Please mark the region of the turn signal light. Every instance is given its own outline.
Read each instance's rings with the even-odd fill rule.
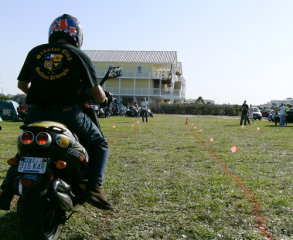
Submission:
[[[34,141],[34,136],[32,132],[28,131],[27,131],[23,133],[21,137],[21,142],[24,144],[28,144],[32,143],[33,139]]]
[[[17,166],[18,164],[18,159],[14,158],[12,158],[8,160],[7,163],[11,166]]]
[[[66,168],[67,164],[65,161],[60,160],[56,162],[56,168],[61,169],[59,170]]]

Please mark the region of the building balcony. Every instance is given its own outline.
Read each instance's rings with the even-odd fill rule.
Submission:
[[[164,98],[164,97],[168,98],[172,97],[174,98],[178,97],[178,99],[181,95],[181,90],[177,89],[171,90],[173,89],[168,89],[150,88],[134,88],[136,89],[130,88],[125,88],[121,87],[119,92],[119,88],[117,87],[111,87],[105,86],[104,88],[105,90],[110,92],[114,95],[119,96],[145,96],[160,97]]]
[[[177,64],[172,64],[172,69],[174,69],[174,70],[176,74],[176,75],[181,76],[182,74],[182,63],[181,62],[177,62]]]
[[[161,71],[143,72],[125,71],[123,71],[122,74],[121,78],[140,79],[154,79],[171,80],[172,78],[172,72],[170,71]],[[98,78],[103,78],[106,73],[106,71],[98,71],[97,69],[96,73],[97,71]]]

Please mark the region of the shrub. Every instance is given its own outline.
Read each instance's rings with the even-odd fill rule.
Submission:
[[[4,101],[5,100],[9,100],[10,98],[8,96],[2,95],[0,97],[0,103]]]
[[[225,105],[227,104],[222,105],[202,104],[163,104],[161,105],[160,106],[160,111],[161,113],[172,114],[181,114],[194,115],[198,114],[203,115],[221,115],[234,116],[238,116],[240,111],[240,106],[238,105]],[[156,112],[156,107],[155,105],[151,105],[151,111]]]

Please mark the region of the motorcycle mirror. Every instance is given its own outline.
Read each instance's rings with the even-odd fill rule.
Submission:
[[[106,74],[100,83],[101,87],[105,81],[109,79],[117,78],[121,76],[122,76],[122,68],[119,66],[115,67],[109,67],[109,68]]]
[[[122,69],[119,65],[119,67],[113,67],[109,68],[107,74],[108,72],[108,79],[113,78],[117,78],[121,76],[122,76]]]

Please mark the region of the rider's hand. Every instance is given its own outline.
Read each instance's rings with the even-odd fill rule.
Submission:
[[[107,97],[106,97],[104,102],[102,103],[100,103],[100,107],[103,108],[109,105],[110,103]]]

